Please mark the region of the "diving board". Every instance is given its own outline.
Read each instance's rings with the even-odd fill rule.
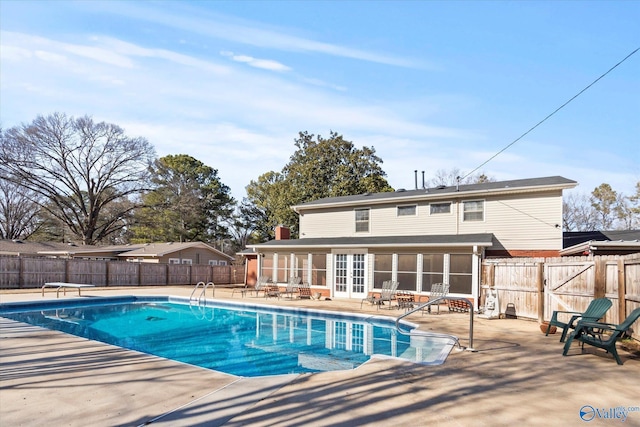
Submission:
[[[45,288],[49,287],[52,288],[56,288],[56,298],[59,298],[59,292],[62,288],[64,296],[66,296],[66,288],[73,288],[78,290],[78,295],[81,296],[81,288],[89,288],[94,287],[94,285],[59,282],[46,282],[42,287],[42,295],[44,298]]]

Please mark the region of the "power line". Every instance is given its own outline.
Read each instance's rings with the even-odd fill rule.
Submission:
[[[638,47],[600,76],[552,112],[543,119],[506,146],[480,165],[464,176],[459,179],[461,180],[469,176],[485,165],[512,146],[547,120],[579,96],[586,91],[629,58],[640,50],[640,47]]]

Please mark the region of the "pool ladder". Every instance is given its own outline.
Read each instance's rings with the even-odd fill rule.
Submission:
[[[396,329],[403,334],[408,334],[400,328],[399,321],[406,316],[435,304],[439,304],[445,300],[465,300],[469,305],[470,320],[469,327],[469,346],[465,347],[460,344],[459,338],[453,335],[437,333],[426,332],[418,330],[412,330],[410,335],[417,335],[427,337],[449,338],[455,341],[455,345],[459,350],[475,352],[476,351],[473,347],[473,316],[474,312],[473,307],[473,302],[467,298],[462,297],[444,296],[443,297],[439,297],[419,305],[411,310],[396,318]]]
[[[205,282],[198,282],[194,288],[189,298],[189,302],[197,302],[199,306],[206,298],[206,291],[208,287],[212,287],[212,298],[215,297],[215,285],[212,281],[205,284]],[[199,295],[196,298],[196,292],[201,288],[202,288]]]

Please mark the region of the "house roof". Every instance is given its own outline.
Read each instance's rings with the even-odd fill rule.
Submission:
[[[42,253],[40,252],[57,251],[71,251],[82,248],[84,246],[77,246],[74,244],[54,242],[39,242],[20,240],[12,240],[4,239],[0,241],[0,254],[17,256],[24,255],[37,255]]]
[[[563,233],[563,245],[564,249],[560,251],[560,255],[604,254],[624,254],[640,252],[640,230],[614,230],[612,231],[569,232]]]
[[[144,244],[132,250],[118,254],[119,257],[127,257],[146,258],[160,257],[184,250],[196,247],[216,252],[217,254],[230,260],[234,258],[226,254],[203,242],[186,242],[182,243],[174,242],[170,242],[166,243],[156,243]]]
[[[287,240],[271,240],[269,242],[247,246],[258,249],[301,248],[342,248],[365,247],[444,247],[477,246],[488,247],[492,246],[493,233],[483,233],[481,234],[445,235],[423,235],[401,236],[361,237],[313,238],[307,238]]]
[[[47,242],[36,242],[13,240],[0,240],[0,254],[17,256],[22,255],[59,256],[90,256],[96,254],[109,254],[110,256],[129,257],[159,257],[193,247],[198,247],[212,251],[229,260],[234,260],[232,257],[202,242],[173,243],[175,242],[163,243],[116,245],[102,246],[82,245],[78,246],[74,244]]]
[[[359,205],[368,205],[392,202],[407,202],[423,200],[439,200],[473,196],[478,195],[487,195],[542,191],[554,189],[569,189],[576,186],[578,182],[559,176],[482,183],[454,186],[443,186],[432,188],[409,190],[399,189],[394,192],[368,193],[357,195],[324,198],[291,207],[297,212],[311,208]]]

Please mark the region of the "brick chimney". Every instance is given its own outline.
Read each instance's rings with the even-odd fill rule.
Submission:
[[[290,229],[287,227],[282,225],[278,225],[275,229],[275,240],[289,240],[290,238]]]

